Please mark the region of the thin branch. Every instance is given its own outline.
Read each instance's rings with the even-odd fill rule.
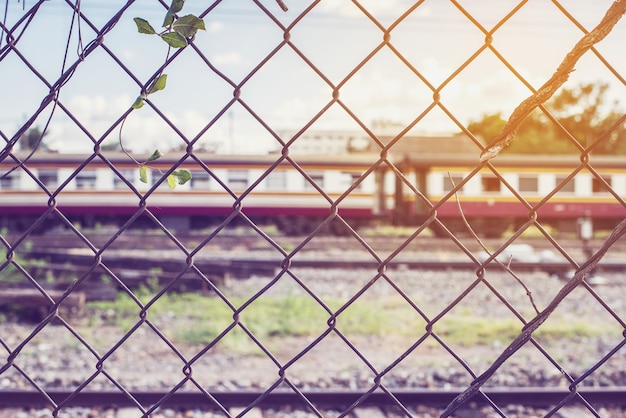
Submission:
[[[626,12],[626,0],[617,0],[612,4],[599,24],[590,32],[584,35],[565,57],[550,79],[533,94],[520,103],[514,110],[500,133],[487,147],[480,156],[480,163],[495,157],[510,144],[523,120],[536,108],[551,98],[558,88],[562,86],[567,80],[579,58],[592,47],[606,37],[621,18]]]
[[[494,258],[493,261],[505,269],[509,274],[515,278],[518,283],[522,286],[529,298],[531,304],[538,315],[539,311],[530,290],[516,273],[512,271],[510,267],[512,259],[512,255],[505,264]],[[455,197],[461,218],[467,229],[476,241],[489,256],[492,256],[492,254],[475,232],[466,218],[462,208],[458,195],[455,191]],[[453,187],[456,187],[451,175],[448,171],[448,175]]]
[[[527,342],[531,339],[533,332],[539,328],[564,299],[590,275],[607,252],[626,232],[626,219],[623,219],[616,227],[605,241],[600,249],[581,266],[577,270],[573,278],[565,284],[544,310],[536,316],[523,328],[518,336],[504,349],[500,355],[490,366],[484,373],[477,377],[467,389],[456,397],[448,406],[441,416],[443,418],[449,417],[461,406],[467,401],[477,394],[486,381],[496,372],[503,363],[513,355]]]
[[[124,154],[136,164],[141,167],[141,163],[132,156],[129,151],[125,148],[123,144],[122,133],[125,122],[129,115],[126,115],[121,122],[118,134],[118,137],[120,148]]]

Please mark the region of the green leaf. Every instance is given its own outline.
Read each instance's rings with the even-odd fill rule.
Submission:
[[[164,89],[166,85],[167,75],[165,74],[161,74],[157,79],[153,80],[149,87],[148,87],[146,95],[147,94],[151,94],[160,90]]]
[[[182,185],[188,182],[192,177],[191,173],[188,170],[182,169],[178,170],[176,170],[172,172],[170,176],[175,178],[176,182],[180,185]]]
[[[173,23],[174,19],[174,13],[168,11],[164,20],[162,27],[167,27]]]
[[[143,95],[138,96],[132,106],[133,109],[138,109],[142,107],[143,107],[144,103],[145,95],[141,94]]]
[[[151,26],[147,20],[137,17],[136,16],[133,20],[135,21],[139,33],[150,34],[156,34],[156,33],[155,29]]]
[[[169,174],[167,178],[167,182],[170,189],[175,189],[176,185],[176,180],[172,174]]]
[[[161,35],[161,38],[172,47],[175,48],[181,48],[187,46],[187,41],[185,37],[176,32],[169,32]]]
[[[206,30],[205,25],[203,20],[195,16],[190,14],[190,15],[183,16],[178,19],[173,23],[172,28],[173,30],[181,35],[186,38],[194,37],[198,30]]]
[[[168,10],[169,11],[173,11],[171,12],[175,13],[179,12],[183,8],[185,0],[172,0],[172,2]]]
[[[147,172],[147,166],[141,164],[139,172],[140,176],[140,181],[144,183],[148,183]]]
[[[175,14],[181,10],[182,10],[184,4],[184,0],[172,0],[172,2],[167,12],[163,25],[163,27],[166,27],[172,24],[174,20]]]
[[[158,159],[164,156],[164,155],[160,150],[156,149],[152,154],[145,162],[145,164],[149,163]]]
[[[190,180],[192,176],[189,171],[184,169],[179,169],[181,170],[176,170],[171,173],[167,178],[168,186],[169,184],[170,189],[174,189],[178,185],[182,185],[186,183]]]

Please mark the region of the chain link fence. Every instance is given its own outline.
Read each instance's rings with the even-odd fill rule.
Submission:
[[[495,415],[507,416],[507,409],[488,395],[487,387],[506,385],[517,389],[537,385],[566,388],[568,394],[547,409],[552,416],[574,402],[600,417],[599,406],[588,400],[583,389],[624,382],[625,341],[623,269],[595,286],[592,279],[605,262],[620,262],[625,222],[609,224],[612,229],[602,240],[585,235],[587,248],[543,222],[541,212],[573,183],[597,184],[614,219],[625,210],[626,168],[619,158],[605,166],[592,155],[595,146],[616,136],[626,117],[622,115],[602,135],[584,143],[560,126],[579,153],[558,167],[557,180],[537,190],[546,190],[537,201],[530,201],[512,171],[529,172],[534,156],[522,168],[505,164],[499,150],[514,140],[521,121],[536,107],[552,122],[561,125],[544,104],[567,80],[578,59],[592,61],[619,91],[625,85],[621,58],[601,53],[602,38],[619,29],[625,2],[592,6],[598,29],[580,22],[580,10],[568,10],[566,2],[498,3],[498,13],[487,20],[482,9],[460,2],[390,2],[388,10],[378,2],[191,2],[179,13],[201,19],[206,30],[182,40],[188,46],[170,49],[144,26],[144,34],[132,19],[142,15],[147,22],[161,20],[174,6],[161,1],[6,1],[0,26],[0,71],[4,102],[22,112],[22,120],[2,120],[0,206],[8,207],[16,189],[27,188],[28,200],[18,211],[28,216],[22,226],[16,214],[0,233],[0,278],[5,298],[0,341],[6,357],[0,362],[0,389],[29,389],[60,417],[78,395],[89,391],[119,391],[146,417],[186,390],[203,394],[218,413],[231,414],[217,394],[228,388],[259,389],[260,395],[236,415],[244,416],[274,392],[286,390],[298,395],[302,407],[314,416],[325,416],[307,393],[309,373],[321,376],[319,391],[359,387],[363,396],[336,414],[348,417],[373,394],[385,393],[399,415],[420,416],[394,394],[399,387],[457,387],[459,395],[440,414],[450,417],[478,394]],[[482,70],[482,80],[501,74],[490,69],[506,69],[508,81],[522,87],[519,104],[500,133],[488,145],[465,128],[463,112],[452,103],[457,80],[461,83],[487,55],[489,58]],[[258,192],[291,184],[285,166],[297,173],[309,192],[317,193],[309,202],[302,193],[300,210],[322,207],[326,212],[294,240],[259,223],[271,215],[252,213],[255,199],[269,198]],[[556,73],[540,88],[525,76],[514,54],[525,34],[510,44],[497,43],[521,16],[542,17],[547,9],[560,23],[545,44],[556,45],[557,58],[535,57],[555,64]],[[470,210],[463,194],[490,176],[506,191],[508,200],[523,208],[523,220],[505,237],[482,243],[487,223],[478,225],[458,215]],[[409,76],[399,93],[420,97],[409,121],[382,135],[369,125],[370,114],[358,104],[368,93],[360,89],[373,83]],[[566,279],[550,276],[543,268],[519,271],[511,257],[531,231],[567,267]],[[271,268],[252,280],[229,280],[219,264],[204,264],[206,254],[223,256],[256,251],[245,244],[255,238],[263,262]],[[434,155],[408,139],[442,121],[462,133],[463,158]],[[316,158],[292,151],[314,139],[321,127],[362,152]],[[39,239],[69,237],[72,250],[65,255],[74,265],[58,265],[43,257],[44,266],[27,258]],[[212,218],[200,233],[188,234],[195,226],[177,212],[164,215],[165,197],[195,189],[195,219]],[[448,70],[425,68],[418,51],[441,48],[436,45],[448,32],[457,35]],[[34,323],[13,323],[8,307],[19,297],[44,307]],[[89,302],[85,308],[84,291],[92,284],[104,282],[118,289],[110,306]],[[347,214],[358,206],[357,199],[368,201],[368,216],[378,215],[379,229],[361,228],[361,220]],[[382,237],[385,222],[416,213],[402,237]],[[95,173],[106,172],[120,207],[105,203],[111,194],[87,194],[103,181]],[[407,268],[409,260],[450,262],[450,270],[436,271]],[[426,192],[430,171],[439,168],[440,196],[434,199]],[[142,287],[131,286],[133,266],[147,259]],[[325,181],[323,172],[334,162],[342,164],[342,180]],[[133,393],[159,388],[164,395],[147,403]],[[46,285],[73,270],[72,280],[59,290]],[[167,148],[165,157],[149,162],[135,156]],[[338,112],[350,123],[348,129],[327,127]],[[333,259],[349,264],[366,261],[349,271],[333,269]],[[373,196],[362,196],[369,184],[389,186]],[[227,52],[242,45],[253,44],[250,56]],[[374,63],[388,63],[382,75],[366,71]],[[420,38],[414,27],[426,24],[433,37]],[[389,90],[375,90],[376,102],[390,101]],[[309,85],[329,93],[298,96]],[[100,219],[124,219],[115,227],[97,225]],[[316,269],[297,262],[323,256]],[[227,213],[212,213],[210,208],[226,201]],[[63,400],[51,394],[60,387],[70,390]],[[469,263],[469,269],[454,271],[454,261]],[[47,147],[82,154],[82,157],[53,152]],[[455,210],[458,229],[445,214]],[[224,386],[220,376],[232,375],[231,386]],[[561,41],[556,32],[571,33],[568,42]],[[252,157],[248,153],[270,149],[272,153]],[[461,25],[472,33],[465,44]],[[86,264],[69,257],[78,251]],[[289,110],[303,108],[294,121]],[[195,286],[194,296],[179,290]],[[432,230],[442,237],[433,245]],[[329,240],[328,229],[341,236]],[[356,384],[345,375],[359,375]]]

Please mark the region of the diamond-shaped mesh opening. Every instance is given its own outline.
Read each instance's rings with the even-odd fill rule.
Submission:
[[[624,1],[527,3],[481,2],[292,2],[286,1],[193,3],[173,12],[175,23],[196,16],[205,23],[192,37],[178,24],[161,26],[170,5],[162,1],[5,3],[0,24],[0,139],[0,344],[6,361],[0,362],[0,390],[10,390],[58,416],[76,413],[72,408],[96,392],[103,405],[124,404],[146,417],[193,401],[220,415],[242,416],[273,404],[314,416],[366,416],[372,401],[392,416],[451,416],[468,408],[496,416],[603,415],[610,413],[590,389],[624,387],[624,251],[626,120],[621,99],[626,91],[622,55]],[[554,394],[541,405],[517,407],[501,397],[502,390],[513,393],[539,389]],[[413,402],[410,395],[438,396],[453,388],[435,409]],[[182,33],[188,46],[170,49],[159,37]],[[135,16],[147,20],[159,34],[150,32]],[[338,399],[337,390],[353,397]]]

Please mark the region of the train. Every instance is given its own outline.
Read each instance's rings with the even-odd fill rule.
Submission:
[[[611,229],[626,216],[626,165],[622,156],[594,156],[583,162],[577,155],[502,155],[486,164],[479,164],[477,156],[439,153],[413,153],[395,157],[387,153],[356,153],[341,155],[286,155],[281,153],[260,155],[228,155],[175,152],[149,163],[143,183],[138,163],[123,152],[108,151],[85,155],[38,152],[21,164],[27,157],[17,152],[0,163],[0,227],[9,229],[50,228],[69,223],[88,227],[129,222],[132,227],[145,227],[159,222],[169,229],[191,230],[253,222],[260,226],[273,226],[287,235],[307,234],[319,228],[334,234],[343,234],[368,226],[386,224],[409,226],[427,225],[437,235],[467,231],[467,224],[483,236],[497,236],[535,220],[558,231],[574,231],[582,216],[590,218],[596,230]],[[187,169],[193,177],[187,183],[171,188],[165,178],[173,169]]]

